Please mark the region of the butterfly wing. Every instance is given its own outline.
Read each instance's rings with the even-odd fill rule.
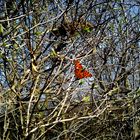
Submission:
[[[79,60],[74,60],[75,70],[75,76],[78,80],[79,79],[85,78],[92,77],[92,74],[86,70],[84,69]]]
[[[74,60],[75,69],[83,69],[83,66],[81,64],[79,60]]]
[[[79,60],[74,60],[75,72],[75,77],[78,79],[82,79],[83,78],[83,74],[82,71],[83,67],[80,62]]]
[[[85,77],[84,76],[81,69],[75,69],[75,76],[77,79],[81,79]]]
[[[92,77],[92,74],[86,70],[84,70],[83,73],[84,78],[91,77]]]

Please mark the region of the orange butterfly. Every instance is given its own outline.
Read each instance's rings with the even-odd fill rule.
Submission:
[[[78,80],[79,79],[85,78],[92,77],[92,74],[83,68],[83,67],[79,60],[74,60],[75,72],[75,76]]]

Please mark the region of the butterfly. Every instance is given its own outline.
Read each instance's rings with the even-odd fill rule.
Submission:
[[[92,75],[89,71],[85,70],[79,60],[74,60],[74,65],[75,69],[74,73],[75,71],[75,76],[78,80],[79,79],[85,78],[92,77]]]

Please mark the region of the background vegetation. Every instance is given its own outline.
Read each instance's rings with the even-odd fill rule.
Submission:
[[[127,0],[12,0],[1,0],[0,3],[0,127],[0,139],[7,140],[75,140],[138,140],[140,137],[140,103],[140,41],[140,4],[139,0],[135,0],[131,1]],[[75,80],[73,60],[78,58],[84,66],[93,74],[93,78],[87,78]]]

